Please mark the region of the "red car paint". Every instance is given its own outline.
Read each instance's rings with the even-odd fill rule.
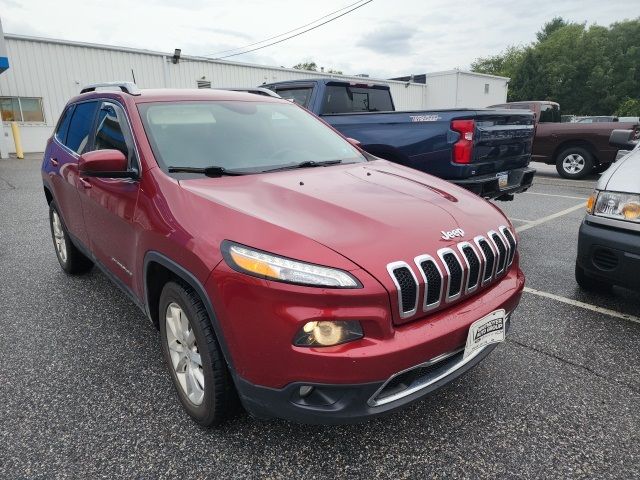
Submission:
[[[499,308],[512,312],[517,306],[525,282],[515,253],[511,266],[500,278],[455,302],[424,313],[420,307],[414,315],[401,319],[397,291],[386,265],[403,260],[418,274],[413,258],[424,253],[436,257],[436,251],[505,226],[515,232],[508,219],[494,205],[444,180],[383,160],[355,164],[229,177],[177,180],[158,167],[136,105],[146,102],[175,102],[195,100],[254,102],[285,102],[278,99],[225,91],[147,90],[138,96],[111,92],[88,93],[72,99],[70,103],[93,99],[113,99],[124,106],[136,145],[141,173],[139,180],[78,177],[78,159],[54,139],[48,142],[43,169],[44,186],[58,205],[67,228],[119,282],[156,323],[158,307],[150,304],[145,265],[149,252],[157,252],[174,262],[201,284],[215,312],[227,361],[235,377],[262,387],[281,388],[293,382],[352,384],[386,381],[393,374],[464,346],[470,323]],[[219,246],[225,239],[294,259],[348,271],[359,280],[363,288],[351,289],[316,288],[265,280],[237,272],[224,262]],[[293,346],[292,338],[305,322],[319,320],[360,320],[365,335],[362,339],[332,347],[306,348]],[[465,237],[443,240],[443,231],[462,229]],[[418,305],[423,303],[424,281],[417,275],[420,283]]]

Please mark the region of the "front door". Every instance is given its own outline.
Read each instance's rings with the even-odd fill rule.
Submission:
[[[129,289],[133,289],[133,277],[136,261],[136,245],[139,231],[136,227],[134,217],[139,190],[139,181],[130,179],[83,177],[80,181],[79,189],[86,229],[90,240],[91,249],[95,257],[114,274]],[[89,150],[117,149],[121,151],[129,160],[129,168],[140,170],[131,132],[124,109],[117,103],[110,101],[103,101],[99,109]]]

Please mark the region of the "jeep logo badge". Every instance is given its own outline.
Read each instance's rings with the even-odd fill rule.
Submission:
[[[442,231],[442,239],[445,240],[450,240],[457,237],[462,237],[464,236],[464,232],[461,228],[457,228],[450,231]]]

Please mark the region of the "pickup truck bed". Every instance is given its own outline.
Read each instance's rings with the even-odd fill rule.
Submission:
[[[395,111],[388,87],[379,85],[350,83],[331,79],[313,80],[275,83],[263,86],[306,107],[345,136],[357,140],[362,148],[373,155],[449,180],[487,198],[512,199],[511,194],[530,188],[535,171],[528,167],[534,133],[533,115],[525,111],[474,109],[448,109],[425,111]]]

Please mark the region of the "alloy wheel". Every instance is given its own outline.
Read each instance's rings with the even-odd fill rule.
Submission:
[[[172,366],[182,390],[191,403],[198,405],[203,403],[205,383],[201,357],[197,345],[194,333],[188,318],[182,308],[176,302],[171,302],[167,308],[165,317],[166,325],[166,340],[170,355]]]
[[[562,162],[563,168],[567,173],[574,175],[580,173],[585,167],[585,160],[583,156],[579,154],[574,153],[566,156]]]
[[[67,254],[67,246],[62,223],[58,214],[54,209],[52,216],[52,222],[54,241],[56,251],[62,263],[66,263],[68,255]]]

